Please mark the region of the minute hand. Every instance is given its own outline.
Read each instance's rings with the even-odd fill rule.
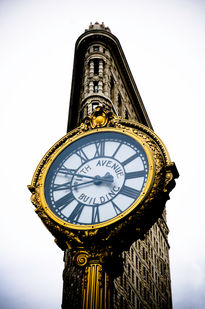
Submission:
[[[77,183],[71,186],[73,188],[74,188],[84,185],[89,184],[94,182],[94,180],[92,180],[82,183]]]
[[[98,178],[95,176],[93,176],[95,177],[86,175],[78,174],[73,174],[69,172],[66,173],[73,175],[75,178],[75,176],[88,178],[91,179],[96,180],[100,180],[108,182],[112,182],[112,180],[108,179],[101,177],[103,178]]]

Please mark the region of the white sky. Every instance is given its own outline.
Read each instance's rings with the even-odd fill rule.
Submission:
[[[30,182],[35,169],[45,152],[60,138],[66,133],[67,117],[73,61],[74,45],[77,38],[91,22],[103,21],[119,39],[155,131],[165,143],[181,175],[167,205],[168,223],[170,230],[169,240],[171,245],[170,256],[173,299],[174,309],[204,308],[205,301],[204,192],[204,149],[204,121],[205,39],[205,2],[201,0],[151,0],[103,1],[35,0],[26,1],[0,0],[0,100],[1,104],[0,121],[1,143],[0,184],[1,188],[0,259],[0,309],[59,309],[61,304],[63,259],[63,253],[54,243],[52,237],[34,212],[34,208],[30,202],[30,194],[26,187]]]

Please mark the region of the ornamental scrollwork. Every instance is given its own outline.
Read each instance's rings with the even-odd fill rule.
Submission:
[[[82,267],[86,265],[88,261],[88,259],[90,256],[90,254],[86,251],[78,251],[75,255],[74,253],[73,259],[77,266],[78,266]]]

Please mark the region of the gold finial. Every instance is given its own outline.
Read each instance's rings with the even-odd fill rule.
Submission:
[[[90,119],[91,127],[94,128],[99,127],[103,127],[107,124],[108,120],[107,111],[101,107],[97,107],[93,113],[92,114]]]

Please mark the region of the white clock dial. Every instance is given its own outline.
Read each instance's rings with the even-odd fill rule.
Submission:
[[[128,135],[116,132],[99,132],[87,135],[70,144],[61,152],[50,167],[45,182],[45,196],[47,203],[54,214],[68,223],[80,225],[94,225],[104,222],[121,215],[137,201],[145,186],[148,178],[149,168],[148,158],[145,151],[139,142]]]

